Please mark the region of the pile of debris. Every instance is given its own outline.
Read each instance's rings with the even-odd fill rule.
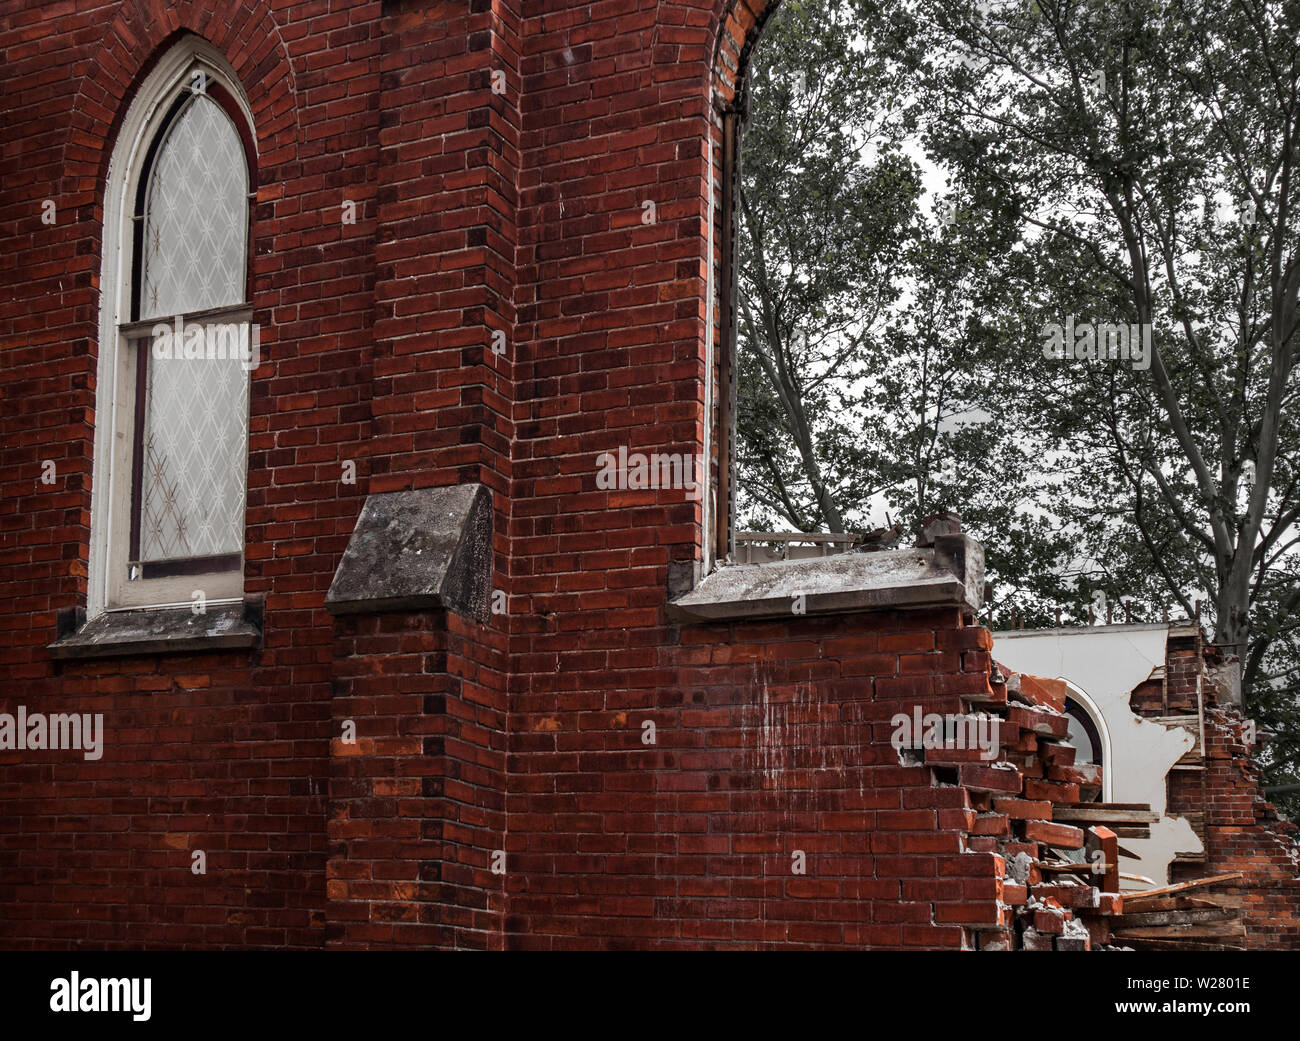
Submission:
[[[924,749],[924,762],[935,770],[937,779],[962,785],[969,792],[974,816],[967,844],[970,851],[998,853],[1006,865],[999,892],[999,922],[973,928],[977,946],[984,950],[1085,950],[1135,948],[1244,949],[1241,908],[1230,899],[1205,896],[1209,886],[1241,877],[1229,874],[1121,896],[1119,862],[1121,838],[1145,837],[1156,816],[1148,805],[1096,803],[1103,782],[1099,765],[1075,762],[1076,750],[1069,740],[1065,682],[1007,672],[994,665],[987,694],[966,697],[972,710],[997,718],[1000,738],[997,760],[986,762],[980,749],[943,747]]]
[[[1138,949],[1163,950],[1244,950],[1246,934],[1240,897],[1211,894],[1206,891],[1209,886],[1243,878],[1242,873],[1236,872],[1182,883],[1124,896],[1123,915],[1112,923],[1112,936],[1116,941]]]

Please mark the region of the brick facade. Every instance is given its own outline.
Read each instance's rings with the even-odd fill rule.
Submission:
[[[1004,850],[989,838],[993,791],[1047,778],[1031,730],[1005,715],[1023,770],[899,761],[888,720],[898,711],[962,712],[1007,698],[990,676],[989,636],[959,607],[677,626],[666,615],[670,568],[705,556],[705,506],[675,491],[599,490],[594,459],[604,451],[706,452],[709,350],[716,328],[718,106],[729,103],[765,14],[746,0],[675,0],[235,3],[90,0],[18,11],[0,34],[5,66],[0,327],[0,675],[0,711],[104,712],[105,755],[0,751],[0,940],[8,947],[931,947],[1014,946]],[[184,32],[200,34],[227,56],[251,102],[258,153],[253,299],[267,359],[252,381],[245,592],[265,602],[260,648],[55,662],[49,651],[60,612],[86,606],[103,188],[116,126],[150,65]],[[477,622],[443,610],[332,617],[324,598],[367,494],[470,482],[485,484],[495,501],[493,585],[505,609]],[[40,220],[45,199],[58,208],[53,227]]]

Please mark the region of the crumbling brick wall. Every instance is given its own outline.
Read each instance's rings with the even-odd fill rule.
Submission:
[[[1056,807],[1075,804],[1096,794],[1102,783],[1100,767],[1075,762],[1075,748],[1067,741],[1068,722],[1064,712],[1066,688],[1063,682],[996,669],[987,692],[972,702],[968,708],[1000,717],[1001,751],[995,766],[962,767],[979,771],[972,778],[961,772],[957,779],[965,787],[977,782],[981,790],[971,796],[976,815],[969,847],[997,854],[1000,873],[1000,917],[996,928],[983,928],[976,933],[980,950],[1090,950],[1110,943],[1110,919],[1123,908],[1118,892],[1118,852],[1114,833],[1099,827],[1082,828],[1054,819]],[[970,750],[926,752],[927,762],[971,761]],[[1069,857],[1084,866],[1058,873],[1045,865],[1062,863]]]
[[[969,924],[997,917],[995,857],[964,852],[969,798],[961,788],[934,786],[926,766],[903,766],[890,742],[890,717],[919,703],[934,711],[959,710],[961,691],[987,686],[986,630],[964,625],[958,609],[690,627],[658,636],[643,631],[629,650],[586,651],[588,673],[544,662],[547,684],[513,698],[507,935],[509,947],[619,946],[970,947]],[[614,667],[621,682],[594,690],[590,680]]]
[[[1227,704],[1208,667],[1222,663],[1218,649],[1204,643],[1200,632],[1172,632],[1167,646],[1164,684],[1153,682],[1138,687],[1130,702],[1139,715],[1198,715],[1198,698],[1204,713],[1204,743],[1198,769],[1171,771],[1167,778],[1168,812],[1196,820],[1205,850],[1204,862],[1175,862],[1170,869],[1170,882],[1238,872],[1245,875],[1240,882],[1215,886],[1211,893],[1239,901],[1244,914],[1247,946],[1253,949],[1294,949],[1300,946],[1300,855],[1295,844],[1295,829],[1264,797],[1253,756],[1258,749],[1244,738],[1249,725],[1236,705]]]

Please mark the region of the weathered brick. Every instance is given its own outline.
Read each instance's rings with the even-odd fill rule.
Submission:
[[[1066,849],[1079,849],[1084,847],[1084,834],[1081,829],[1069,825],[1040,820],[1031,820],[1024,823],[1024,835],[1027,840],[1039,842]]]

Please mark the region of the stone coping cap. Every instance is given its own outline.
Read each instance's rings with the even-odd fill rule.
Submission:
[[[956,606],[976,612],[983,603],[984,559],[982,546],[966,534],[938,535],[933,548],[916,547],[874,552],[848,552],[826,557],[720,567],[689,591],[669,600],[668,613],[671,620],[684,622],[819,615],[879,610]],[[794,610],[799,596],[803,598],[800,611]]]
[[[480,483],[461,484],[368,495],[325,599],[325,606],[334,615],[444,609],[482,620],[487,617],[492,561],[492,497],[488,489]]]

